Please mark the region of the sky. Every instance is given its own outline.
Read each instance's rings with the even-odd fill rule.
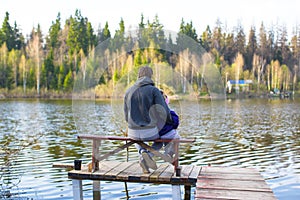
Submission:
[[[251,26],[255,26],[258,33],[262,21],[267,29],[276,24],[285,25],[290,34],[297,24],[300,24],[300,0],[294,0],[209,0],[205,1],[199,0],[183,0],[179,1],[173,0],[107,0],[102,1],[96,0],[0,0],[0,26],[5,18],[5,13],[9,11],[10,23],[12,26],[16,22],[23,35],[28,35],[35,26],[40,25],[43,33],[47,34],[51,25],[56,19],[59,11],[61,15],[61,23],[63,27],[65,20],[75,15],[76,9],[80,10],[81,16],[87,17],[96,32],[100,26],[102,29],[107,21],[112,35],[116,32],[114,31],[119,28],[119,23],[122,17],[125,23],[125,31],[136,29],[141,19],[141,14],[144,15],[145,23],[148,19],[151,23],[157,14],[160,23],[164,25],[164,29],[170,31],[178,32],[182,18],[185,23],[192,22],[199,36],[205,29],[208,24],[211,28],[215,27],[218,18],[223,24],[224,30],[230,32],[240,23],[243,27],[246,35],[249,31]]]

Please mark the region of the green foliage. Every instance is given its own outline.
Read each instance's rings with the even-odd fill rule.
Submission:
[[[65,74],[64,67],[62,64],[59,68],[57,77],[57,88],[58,90],[62,90],[63,88],[63,81],[65,77]]]
[[[35,71],[35,70],[32,66],[29,71],[29,74],[27,80],[27,84],[28,88],[34,88],[35,86],[35,81],[36,83],[35,79],[36,81],[35,76],[36,78]]]
[[[185,23],[183,19],[182,20],[180,26],[180,28],[179,33],[183,34],[191,38],[197,42],[197,43],[200,42],[198,38],[198,36],[196,32],[196,30],[193,26],[192,20],[190,23]]]
[[[61,29],[61,25],[60,20],[61,20],[60,15],[60,13],[59,13],[55,22],[56,23],[52,23],[49,30],[49,35],[46,39],[48,48],[49,49],[59,48],[61,44],[59,40],[60,33]]]
[[[51,51],[45,61],[44,61],[42,73],[43,75],[42,77],[44,81],[43,82],[43,86],[48,89],[57,89],[56,84],[57,86],[57,80],[55,76],[55,67],[53,61],[53,56],[52,49]]]
[[[14,27],[10,25],[9,20],[9,14],[10,13],[6,12],[5,18],[3,22],[2,27],[0,31],[0,47],[5,42],[9,51],[13,49],[21,49],[24,45],[24,38],[22,34],[20,33],[16,23],[15,22]]]
[[[68,22],[69,28],[68,34],[66,42],[69,47],[69,55],[80,52],[81,48],[84,52],[86,56],[87,55],[89,50],[89,47],[94,45],[95,43],[95,36],[92,34],[93,32],[90,22],[88,22],[86,18],[81,17],[81,12],[78,10],[76,10],[75,15],[75,17],[71,17]]]
[[[137,32],[138,38],[133,38],[130,34],[125,36],[125,21],[121,18],[118,29],[112,35],[107,21],[104,27],[95,33],[91,24],[88,19],[82,16],[80,11],[76,10],[75,15],[66,20],[64,25],[61,24],[60,12],[45,36],[38,25],[37,29],[33,28],[26,45],[16,23],[12,26],[9,21],[9,13],[6,13],[0,31],[0,87],[10,90],[19,88],[21,84],[30,91],[37,87],[39,77],[43,91],[71,91],[76,78],[81,77],[84,88],[91,88],[99,84],[101,91],[105,91],[105,94],[110,95],[111,87],[121,82],[125,88],[134,82],[139,67],[147,64],[153,66],[164,63],[156,69],[160,71],[158,79],[166,75],[161,72],[167,67],[184,76],[173,86],[166,82],[162,87],[175,93],[184,90],[183,82],[187,81],[194,91],[207,93],[206,83],[201,79],[201,83],[196,82],[200,75],[194,72],[190,64],[181,67],[179,56],[183,52],[198,52],[205,53],[205,51],[214,56],[215,62],[223,79],[229,80],[239,78],[252,80],[256,84],[253,88],[257,90],[275,87],[290,90],[295,76],[298,81],[300,76],[294,75],[297,71],[293,66],[298,66],[300,48],[299,44],[300,38],[300,31],[294,34],[289,45],[286,28],[282,26],[277,29],[266,30],[262,23],[257,35],[255,27],[251,27],[247,41],[242,25],[238,24],[235,30],[231,32],[225,32],[219,18],[214,28],[207,27],[203,33],[198,35],[192,21],[187,23],[182,19],[176,41],[170,35],[166,35],[157,15],[151,20],[145,21],[142,13]],[[114,64],[108,63],[112,58],[117,60]],[[217,91],[221,88],[211,88],[211,90]],[[166,49],[176,50],[176,52],[170,52]],[[25,61],[21,63],[21,55]],[[187,60],[193,60],[188,55]],[[101,54],[102,58],[96,58]],[[277,65],[273,65],[276,59]],[[130,53],[126,51],[133,49]],[[99,50],[100,45],[103,49]],[[296,89],[300,87],[295,85]]]
[[[99,41],[100,43],[110,38],[111,38],[111,36],[109,28],[108,22],[106,22],[105,25],[104,29],[100,32],[100,36]]]
[[[119,24],[119,29],[117,30],[116,31],[112,41],[111,42],[111,49],[117,51],[117,50],[121,50],[122,45],[124,45],[125,39],[125,26],[124,21],[122,18]],[[107,24],[107,28],[108,30],[108,26]],[[110,30],[106,31],[106,32],[110,32],[108,31]],[[110,38],[110,33],[109,36]]]
[[[64,80],[63,87],[64,91],[70,92],[72,90],[73,86],[73,82],[72,71],[69,71],[69,72],[66,76]]]
[[[142,54],[140,49],[138,50],[137,50],[135,55],[134,58],[134,65],[135,67],[140,66],[143,64],[142,58]]]
[[[103,73],[99,79],[98,83],[99,85],[106,84],[105,78]]]
[[[115,71],[112,78],[113,82],[117,82],[120,78],[120,75],[118,71],[116,69]]]

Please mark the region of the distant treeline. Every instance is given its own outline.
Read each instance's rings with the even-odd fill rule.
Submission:
[[[132,30],[125,30],[125,23],[122,17],[119,23],[119,28],[112,34],[106,21],[104,28],[99,28],[95,31],[88,19],[82,16],[80,11],[76,10],[74,15],[67,19],[62,26],[60,12],[47,33],[43,33],[39,25],[33,28],[30,34],[26,38],[20,31],[16,22],[11,26],[9,19],[9,12],[5,15],[0,32],[0,94],[10,96],[51,95],[64,96],[72,92],[74,81],[78,72],[85,74],[89,64],[87,58],[91,53],[95,52],[95,48],[110,37],[111,39],[104,54],[109,57],[124,55],[118,62],[108,63],[106,69],[99,78],[97,84],[101,89],[102,96],[110,96],[111,89],[118,80],[135,67],[148,63],[163,63],[171,67],[175,70],[186,75],[188,82],[193,85],[193,71],[190,65],[180,61],[179,56],[172,53],[161,50],[160,44],[167,43],[174,46],[180,46],[180,39],[173,40],[169,35],[164,35],[164,27],[157,16],[151,21],[145,21],[143,14],[136,30],[138,36],[138,40],[132,40],[130,34],[124,34]],[[231,32],[226,32],[219,18],[213,28],[209,26],[201,33],[197,32],[192,21],[186,22],[182,19],[178,32],[191,38],[213,56],[215,65],[219,68],[220,73],[225,85],[225,80],[235,79],[252,80],[253,84],[251,88],[252,92],[268,92],[276,88],[283,91],[296,91],[300,89],[299,75],[300,53],[300,28],[297,26],[289,39],[286,25],[278,25],[267,30],[262,21],[258,31],[253,25],[246,35],[242,24],[238,24]],[[126,52],[126,47],[122,46],[124,41],[137,47],[135,52]],[[180,54],[188,54],[190,49],[181,49]]]

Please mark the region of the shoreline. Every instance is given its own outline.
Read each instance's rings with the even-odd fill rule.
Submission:
[[[74,99],[73,94],[55,95],[47,94],[37,95],[8,95],[0,94],[0,100],[17,99],[38,99],[53,100],[70,100]],[[228,94],[226,95],[226,99],[296,99],[300,98],[300,94],[296,93],[289,96],[278,95],[262,94]],[[124,98],[121,96],[117,97],[105,96],[90,96],[84,95],[80,97],[76,97],[76,99],[85,100],[106,100],[119,99],[117,100]],[[178,95],[173,98],[172,97],[169,99],[174,100],[179,100],[183,99],[190,100],[194,99],[205,100],[211,100],[211,96],[207,95],[195,97],[196,96],[182,95]]]

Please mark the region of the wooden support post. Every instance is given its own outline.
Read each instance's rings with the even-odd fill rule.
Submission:
[[[99,170],[99,159],[98,161],[99,154],[99,150],[100,142],[99,140],[95,140],[94,138],[93,142],[92,155],[92,171],[94,172],[98,170]]]
[[[82,182],[82,180],[72,179],[73,194],[74,200],[83,200]]]
[[[191,186],[189,185],[185,185],[184,188],[185,189],[184,200],[190,200],[191,198]]]
[[[173,161],[174,169],[175,173],[176,171],[176,176],[180,176],[181,170],[181,168],[179,166],[179,142],[175,140],[173,141],[174,143],[174,147],[175,153]]]
[[[101,200],[101,196],[100,185],[100,181],[93,181],[93,200]]]
[[[172,185],[172,200],[181,200],[181,194],[180,185]]]

